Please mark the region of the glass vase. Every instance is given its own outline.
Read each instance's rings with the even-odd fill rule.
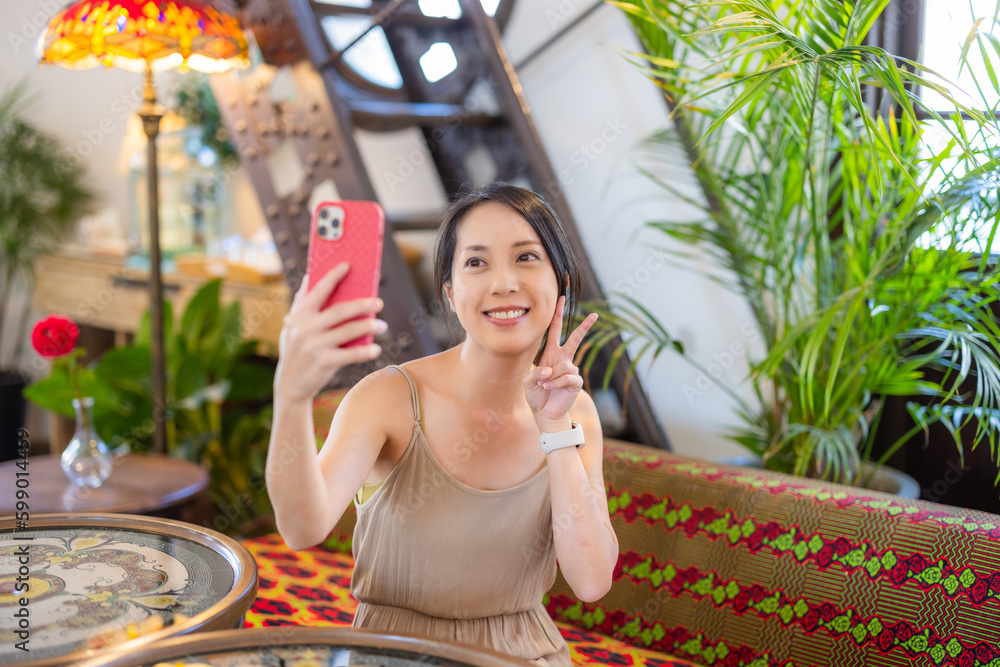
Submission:
[[[94,402],[93,397],[85,397],[71,400],[76,414],[76,427],[73,437],[61,457],[61,466],[67,476],[74,485],[96,488],[102,485],[112,472],[112,456],[106,444],[102,441],[95,428],[92,413]]]

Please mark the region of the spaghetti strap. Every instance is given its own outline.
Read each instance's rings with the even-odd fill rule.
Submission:
[[[413,411],[416,422],[422,427],[422,423],[419,399],[415,382],[409,373],[399,365],[391,365],[390,367],[399,370],[407,380],[410,388]]]

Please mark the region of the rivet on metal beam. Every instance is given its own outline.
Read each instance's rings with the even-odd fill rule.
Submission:
[[[278,244],[283,244],[287,243],[288,239],[288,233],[285,231],[279,231],[273,235],[275,240]]]
[[[298,125],[297,129],[300,136],[308,136],[309,134],[309,130],[307,126],[303,125]]]
[[[307,234],[302,234],[299,238],[299,242],[300,246],[305,247],[307,247],[309,242],[309,235]]]
[[[235,126],[238,132],[242,132],[246,131],[247,127],[247,122],[243,119],[241,119],[236,122]]]
[[[301,210],[300,206],[296,204],[293,204],[288,207],[288,212],[290,216],[294,217],[298,215]]]
[[[274,217],[278,215],[279,211],[279,207],[273,204],[266,207],[266,214],[270,217]]]
[[[320,110],[321,106],[319,102],[317,101],[313,101],[311,105],[311,109],[313,112],[317,112]]]
[[[257,125],[257,132],[260,136],[265,137],[270,133],[270,126],[266,123],[262,122]]]
[[[338,157],[336,153],[331,151],[326,154],[325,159],[326,163],[331,166],[335,165],[338,161]]]
[[[309,166],[304,168],[303,172],[306,178],[312,178],[314,175],[314,171],[313,167]]]
[[[246,96],[245,101],[248,106],[252,106],[256,104],[257,100],[257,95],[251,93]]]
[[[257,150],[251,146],[246,149],[244,153],[245,157],[251,160],[255,159],[257,156]]]
[[[295,201],[300,204],[304,203],[306,200],[308,195],[304,189],[297,191],[295,198]]]
[[[312,165],[316,165],[319,161],[318,154],[314,153],[310,153],[307,157],[308,164]]]
[[[237,105],[238,101],[237,97],[234,95],[230,95],[227,99],[227,103],[229,107],[234,107]]]
[[[285,260],[284,264],[286,268],[290,269],[294,269],[296,265],[297,264],[295,259],[294,258],[290,258]]]
[[[317,131],[317,136],[321,139],[325,139],[329,136],[330,132],[327,127],[320,127]]]

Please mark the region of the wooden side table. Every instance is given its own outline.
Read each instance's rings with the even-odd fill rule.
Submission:
[[[112,475],[99,488],[79,487],[72,484],[62,470],[58,456],[37,456],[28,458],[27,472],[30,513],[71,512],[75,513],[96,512],[148,514],[176,507],[190,500],[207,486],[209,477],[206,470],[192,462],[159,455],[145,455],[133,454],[116,459]],[[18,467],[19,459],[0,464],[0,486],[11,489],[10,493],[0,494],[0,516],[14,515],[16,499],[13,491],[17,472],[24,472]]]

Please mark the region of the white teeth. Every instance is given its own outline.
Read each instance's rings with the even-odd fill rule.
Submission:
[[[520,310],[503,311],[493,312],[487,313],[492,317],[496,319],[510,319],[519,317],[525,314],[526,310]]]

